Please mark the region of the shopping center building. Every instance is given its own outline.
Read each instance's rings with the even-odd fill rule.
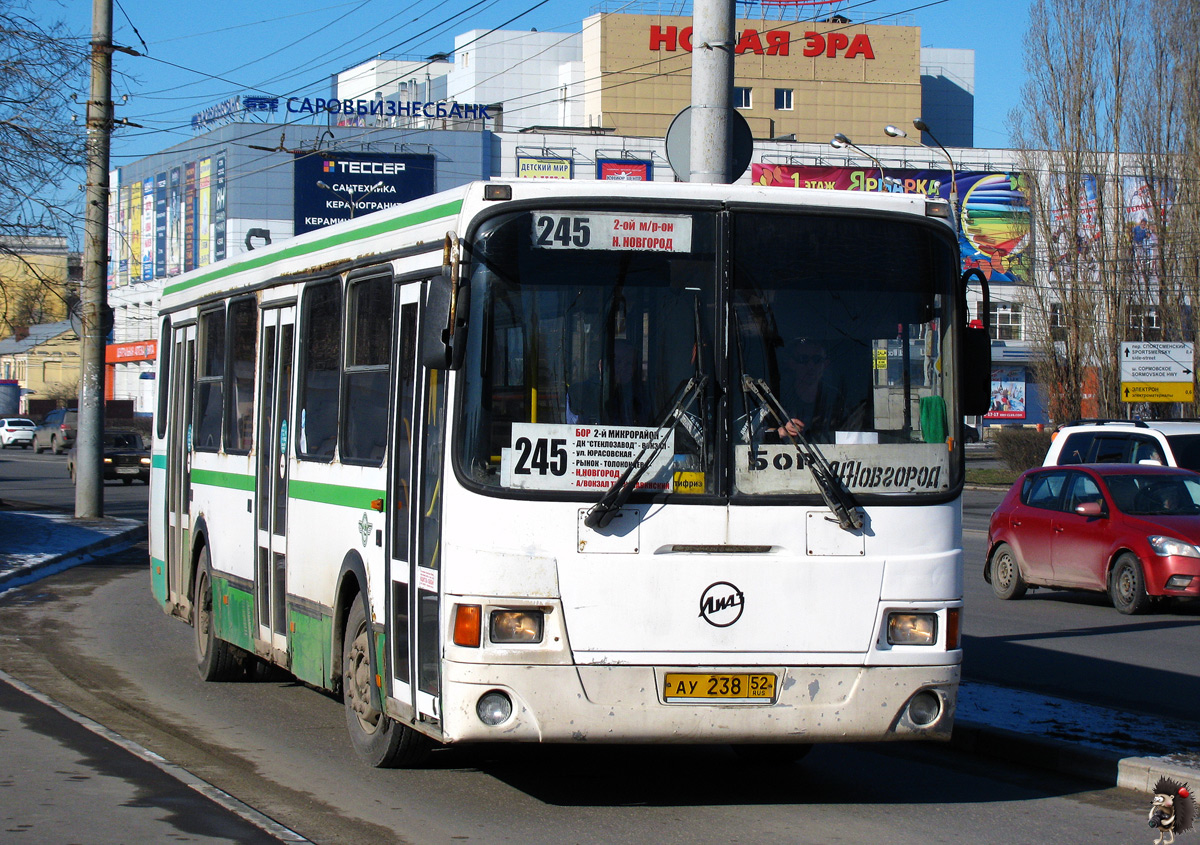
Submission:
[[[673,120],[690,105],[692,32],[689,16],[621,13],[590,16],[577,32],[469,31],[456,36],[454,53],[423,58],[376,57],[334,76],[328,88],[279,97],[240,95],[194,116],[195,137],[114,171],[111,178],[109,299],[116,316],[108,382],[111,398],[132,398],[142,414],[153,410],[157,298],[165,279],[351,217],[471,181],[501,178],[676,180],[664,141]],[[921,48],[920,29],[901,20],[854,24],[840,17],[819,21],[754,18],[736,21],[734,105],[749,127],[754,149],[738,183],[845,190],[906,190],[957,199],[964,222],[972,208],[1004,209],[962,229],[963,266],[980,267],[992,280],[993,317],[1004,319],[1005,287],[1023,280],[1029,218],[1010,150],[973,148],[973,50]],[[995,358],[1011,350],[1012,377],[1027,378],[1028,350],[1000,345]],[[945,153],[912,127],[918,116],[936,133]],[[852,146],[830,146],[836,132],[849,137]],[[888,124],[908,131],[908,137],[888,137]],[[770,6],[794,11],[805,6]]]

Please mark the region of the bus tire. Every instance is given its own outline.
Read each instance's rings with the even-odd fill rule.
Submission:
[[[991,585],[996,596],[1002,600],[1019,599],[1024,595],[1027,589],[1027,584],[1023,577],[1014,551],[1007,543],[1000,543],[991,556]]]
[[[813,747],[813,743],[777,743],[765,744],[748,744],[731,746],[736,755],[748,763],[752,763],[756,766],[779,766],[791,764],[801,761],[810,753]]]
[[[396,721],[375,707],[375,680],[370,661],[370,639],[364,607],[364,599],[360,596],[354,600],[348,617],[343,644],[342,689],[346,724],[354,750],[371,766],[379,768],[408,768],[418,766],[426,760],[432,747],[429,739],[411,728]]]
[[[213,593],[209,551],[205,546],[201,552],[195,583],[193,602],[194,630],[194,648],[197,668],[201,678],[207,682],[231,680],[241,672],[242,666],[238,649],[229,643],[216,637],[213,616]]]

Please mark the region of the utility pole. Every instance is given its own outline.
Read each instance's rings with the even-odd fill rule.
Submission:
[[[689,170],[689,181],[716,184],[731,183],[732,155],[732,95],[734,76],[734,0],[693,0],[692,116]]]
[[[93,35],[91,43],[91,92],[87,103],[86,156],[87,178],[83,275],[81,295],[81,363],[76,448],[76,518],[97,518],[103,516],[103,433],[105,405],[105,353],[107,302],[107,233],[110,137],[112,122],[111,84],[112,58],[112,0],[93,0]]]

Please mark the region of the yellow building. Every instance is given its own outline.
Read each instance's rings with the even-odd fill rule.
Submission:
[[[0,337],[10,336],[19,328],[25,328],[36,324],[64,320],[67,316],[67,300],[75,287],[70,278],[69,265],[70,256],[66,239],[59,237],[6,238],[0,242]]]
[[[17,380],[21,389],[21,405],[23,414],[29,400],[58,400],[74,406],[81,374],[80,341],[68,320],[22,328],[14,335],[0,341],[0,380]]]
[[[886,124],[907,125],[922,107],[920,30],[916,27],[829,22],[738,19],[736,25],[734,105],[746,119],[755,138],[764,139],[794,136],[795,141],[827,143],[836,131],[855,137],[875,137]],[[692,18],[683,16],[614,14],[593,16],[584,23],[582,38],[585,86],[585,113],[602,118],[602,126],[618,135],[663,137],[676,114],[691,104]]]

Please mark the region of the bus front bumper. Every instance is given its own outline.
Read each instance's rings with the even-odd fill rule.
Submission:
[[[859,667],[762,666],[713,668],[611,665],[567,666],[525,665],[483,665],[446,662],[443,687],[442,740],[446,742],[503,741],[558,743],[583,742],[616,743],[806,743],[871,741],[894,739],[948,739],[952,728],[960,665]],[[668,673],[728,675],[766,673],[776,675],[774,699],[768,702],[665,700],[664,684]],[[495,692],[511,701],[511,715],[497,725],[485,724],[477,710],[481,698]]]

